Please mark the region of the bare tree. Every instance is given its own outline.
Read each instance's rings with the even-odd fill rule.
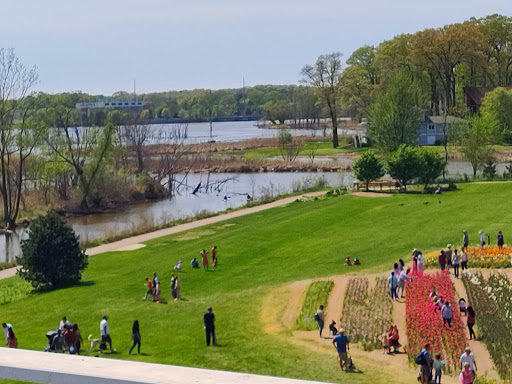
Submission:
[[[0,192],[3,201],[4,219],[8,229],[14,229],[19,209],[23,183],[23,177],[26,159],[31,154],[37,138],[36,122],[31,115],[35,108],[34,97],[27,102],[27,96],[31,87],[37,83],[38,77],[35,66],[28,70],[16,55],[13,49],[6,50],[2,48],[0,52],[0,176]]]
[[[125,123],[123,129],[123,135],[127,147],[133,149],[135,153],[137,161],[137,168],[136,173],[139,174],[144,171],[144,164],[146,156],[148,142],[154,131],[153,126],[144,122],[148,115],[148,111],[146,110],[139,112],[135,110],[131,113],[125,116]]]
[[[341,58],[342,54],[338,52],[319,56],[314,66],[310,65],[304,66],[301,72],[303,79],[302,81],[307,83],[316,88],[320,99],[327,105],[332,122],[333,138],[333,148],[338,147],[337,116],[337,101],[339,90],[339,85],[342,72]]]

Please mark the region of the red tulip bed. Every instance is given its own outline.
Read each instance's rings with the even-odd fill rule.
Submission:
[[[475,311],[476,326],[478,326],[477,337],[483,336],[482,339],[486,346],[497,370],[503,380],[507,382],[512,382],[512,367],[510,363],[510,358],[512,355],[512,284],[506,276],[501,274],[493,274],[486,280],[481,273],[477,275],[463,275],[462,279],[468,295],[468,303],[472,306]]]
[[[383,340],[382,336],[389,328],[393,321],[392,314],[393,306],[388,291],[388,284],[386,279],[377,278],[375,287],[370,291],[369,288],[369,282],[367,278],[354,278],[349,280],[344,298],[342,315],[340,321],[352,343],[360,343],[363,350],[369,351],[383,347]]]
[[[455,296],[454,287],[446,270],[432,275],[415,276],[412,282],[406,285],[406,323],[408,342],[407,350],[411,363],[415,356],[428,341],[431,345],[433,354],[440,353],[447,362],[447,371],[456,372],[459,359],[466,346],[466,339],[464,326],[461,320]],[[444,301],[449,301],[453,308],[453,317],[450,328],[444,325],[440,311],[435,311],[428,294],[434,289],[437,294],[442,296]]]

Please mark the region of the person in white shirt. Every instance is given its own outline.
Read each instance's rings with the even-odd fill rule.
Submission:
[[[8,323],[2,323],[4,333],[6,341],[7,344],[8,340],[8,332],[9,328],[13,329],[12,324]]]
[[[468,363],[470,368],[473,372],[474,375],[477,370],[477,365],[474,356],[471,352],[471,348],[467,347],[466,346],[465,353],[461,355],[460,360],[460,369],[462,370],[464,366],[465,363]]]
[[[106,343],[108,343],[110,348],[111,353],[112,351],[112,339],[111,341],[109,326],[107,320],[108,320],[108,316],[104,315],[103,318],[100,323],[100,333],[102,341],[102,343],[106,345]]]
[[[67,325],[70,325],[70,323],[67,319],[65,315],[59,323],[58,329],[62,331],[64,331]]]
[[[405,289],[405,281],[411,281],[411,278],[409,277],[410,269],[409,267],[407,270],[402,270],[399,275],[398,279],[398,283],[397,296],[401,289],[401,298],[404,298]]]

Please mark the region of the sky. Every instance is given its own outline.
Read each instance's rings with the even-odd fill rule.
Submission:
[[[135,78],[137,93],[202,88],[213,89],[242,87],[244,79],[247,86],[262,84],[298,84],[303,65],[313,64],[318,56],[325,53],[341,52],[346,60],[354,50],[364,45],[374,45],[402,33],[409,33],[497,13],[512,16],[511,0],[308,0],[110,0],[18,0],[2,2],[0,30],[0,48],[12,48],[27,67],[36,65],[40,81],[32,90],[50,93],[80,91],[91,94],[111,95],[118,91],[132,91]]]

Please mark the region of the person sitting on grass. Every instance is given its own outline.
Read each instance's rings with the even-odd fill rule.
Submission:
[[[361,264],[360,261],[357,257],[354,258],[354,263],[352,264],[356,265],[360,265]]]
[[[198,270],[199,266],[199,262],[196,257],[194,257],[190,264],[192,268],[197,268]]]
[[[351,261],[350,257],[346,257],[345,262],[345,266],[351,266]]]
[[[182,267],[182,262],[181,258],[175,266],[174,265],[174,270],[177,271],[181,271]]]

